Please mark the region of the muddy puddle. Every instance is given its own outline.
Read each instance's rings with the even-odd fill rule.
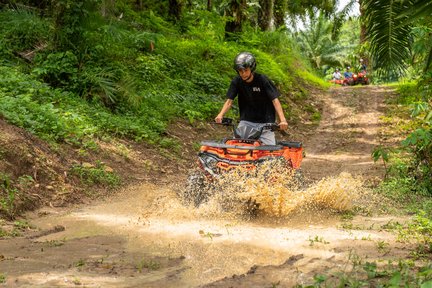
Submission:
[[[306,259],[331,259],[347,257],[344,253],[338,252],[334,248],[343,243],[360,239],[380,239],[385,236],[377,232],[359,229],[355,231],[342,229],[340,225],[340,212],[351,208],[360,193],[365,193],[361,181],[348,174],[342,174],[337,177],[326,178],[306,188],[279,186],[273,182],[267,186],[253,182],[245,182],[247,189],[237,191],[238,197],[253,197],[260,202],[260,212],[254,217],[248,217],[238,209],[228,211],[216,196],[198,208],[184,205],[178,195],[179,187],[159,187],[147,184],[130,188],[102,203],[67,212],[50,209],[39,211],[39,216],[29,222],[45,232],[60,224],[65,230],[29,239],[17,240],[15,249],[7,251],[8,247],[1,247],[4,261],[0,261],[0,270],[8,271],[7,282],[12,287],[64,287],[80,285],[88,287],[198,287],[224,278],[247,273],[252,266],[281,265],[294,255],[302,254]],[[289,281],[298,281],[291,277]]]

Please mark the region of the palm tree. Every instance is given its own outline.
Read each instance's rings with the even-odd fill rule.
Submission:
[[[310,60],[314,68],[319,69],[323,68],[324,65],[335,66],[343,66],[346,55],[344,55],[344,48],[336,42],[332,37],[333,24],[330,20],[326,19],[322,13],[317,16],[309,16],[309,25],[307,29],[299,32],[297,37],[300,46],[302,50]]]
[[[401,1],[393,0],[362,0],[364,14],[362,15],[366,28],[367,38],[370,43],[370,50],[373,61],[375,67],[379,67],[384,74],[388,74],[392,71],[402,73],[404,72],[407,62],[411,55],[412,40],[411,29],[414,24],[418,21],[430,23],[432,19],[432,1],[420,0],[405,0]],[[429,69],[432,59],[432,48],[429,48],[426,59],[425,70]],[[430,37],[430,41],[432,41],[432,34]]]

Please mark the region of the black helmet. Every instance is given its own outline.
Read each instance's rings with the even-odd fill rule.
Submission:
[[[235,57],[234,62],[234,68],[237,72],[239,69],[243,69],[250,68],[252,72],[254,72],[256,68],[256,62],[255,58],[251,53],[247,52],[241,52]]]

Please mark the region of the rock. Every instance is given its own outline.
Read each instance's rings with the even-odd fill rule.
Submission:
[[[104,169],[105,172],[112,173],[114,172],[114,169],[108,166],[105,166]]]
[[[87,162],[85,162],[80,165],[84,168],[92,168],[96,167],[92,164]]]

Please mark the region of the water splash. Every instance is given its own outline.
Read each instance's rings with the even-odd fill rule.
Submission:
[[[327,177],[306,187],[304,181],[298,171],[286,168],[282,163],[275,161],[267,161],[254,171],[235,170],[225,173],[208,185],[208,194],[211,195],[206,203],[200,206],[200,210],[205,213],[218,214],[248,215],[257,214],[275,217],[286,217],[296,212],[313,211],[326,209],[336,211],[345,211],[351,209],[361,192],[363,184],[362,179],[345,172],[335,177]]]

